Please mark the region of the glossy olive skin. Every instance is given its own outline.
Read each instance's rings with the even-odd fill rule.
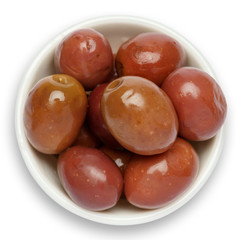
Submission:
[[[27,138],[34,148],[35,148],[40,152],[48,154],[56,154],[61,152],[71,145],[76,138],[80,128],[84,121],[87,109],[87,97],[84,89],[80,83],[75,79],[67,75],[61,74],[57,74],[48,76],[38,81],[29,94],[26,101],[24,111],[24,124]]]
[[[123,178],[119,169],[113,161],[109,157],[99,150],[94,148],[88,148],[79,146],[75,146],[70,148],[59,156],[57,166],[58,175],[61,183],[67,193],[76,204],[82,207],[90,210],[99,211],[108,209],[116,205],[121,195],[123,187]]]
[[[175,110],[170,100],[163,90],[162,90],[154,83],[146,79],[135,76],[125,76],[117,79],[111,82],[105,89],[101,101],[101,107],[102,115],[107,126],[114,138],[125,148],[130,151],[138,154],[147,155],[157,154],[166,151],[174,142],[176,138],[178,129],[178,122]]]
[[[194,148],[186,141],[180,138],[177,138],[173,146],[165,152],[161,154],[150,156],[146,156],[134,155],[131,159],[125,171],[124,181],[125,183],[124,188],[124,192],[127,199],[134,206],[146,209],[153,209],[161,207],[178,197],[182,193],[191,185],[197,175],[199,167],[199,158]]]
[[[91,132],[87,124],[88,123],[84,123],[81,128],[76,139],[73,144],[74,145],[78,145],[86,147],[96,148],[100,146],[101,144],[100,140]]]
[[[125,171],[125,170],[133,154],[133,153],[130,152],[124,149],[123,150],[119,150],[108,147],[104,145],[105,146],[100,147],[100,150],[103,152],[113,160],[119,168],[122,174],[123,176]]]
[[[225,97],[220,87],[210,75],[199,69],[191,67],[183,67],[176,70],[168,76],[162,84],[162,88],[168,95],[172,101],[177,112],[179,121],[179,135],[189,140],[198,141],[208,140],[214,136],[224,123],[226,117],[227,105]]]
[[[121,146],[114,138],[111,134],[106,125],[103,119],[101,112],[101,98],[104,91],[108,83],[105,83],[98,85],[91,93],[88,98],[89,108],[88,106],[87,119],[88,125],[91,131],[106,145],[112,148],[119,149],[123,148]]]
[[[64,38],[60,43],[56,49],[55,54],[55,63],[57,71],[61,73],[69,74],[79,80],[83,85],[86,90],[92,89],[98,84],[103,83],[110,74],[113,68],[113,56],[112,51],[110,45],[108,41],[102,34],[98,32],[93,29],[81,29],[71,33]]]
[[[185,62],[185,53],[182,47],[178,41],[162,33],[149,32],[140,34],[130,39],[122,44],[119,49],[116,56],[116,65],[117,71],[119,76],[123,76],[132,75],[143,77],[148,79],[160,86],[163,80],[174,70],[179,67],[183,66]]]

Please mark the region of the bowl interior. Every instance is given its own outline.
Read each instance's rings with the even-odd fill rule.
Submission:
[[[80,28],[89,27],[93,28],[105,35],[111,44],[114,53],[116,52],[121,43],[133,36],[143,32],[155,31],[165,33],[177,39],[183,46],[187,54],[187,65],[193,66],[202,69],[212,75],[214,75],[209,65],[203,57],[188,41],[178,34],[170,29],[157,23],[151,22],[147,20],[129,17],[107,17],[90,20],[76,25],[61,33],[54,39],[48,43],[35,59],[22,81],[19,91],[16,106],[16,133],[20,149],[24,160],[29,170],[33,177],[44,191],[55,201],[65,208],[75,214],[90,220],[103,223],[115,225],[130,225],[148,222],[163,217],[179,208],[183,205],[195,195],[207,180],[215,166],[221,150],[223,135],[223,129],[221,129],[215,137],[208,141],[196,143],[192,143],[198,152],[200,159],[200,167],[198,175],[196,179],[186,192],[167,205],[159,209],[151,210],[143,210],[132,206],[122,198],[114,208],[101,212],[93,212],[79,207],[69,198],[60,184],[57,174],[56,167],[57,160],[55,156],[46,155],[39,153],[33,149],[25,137],[23,121],[23,111],[25,102],[29,91],[38,80],[48,75],[55,73],[53,58],[55,48],[65,35],[72,31]]]

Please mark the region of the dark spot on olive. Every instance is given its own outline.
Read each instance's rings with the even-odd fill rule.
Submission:
[[[123,64],[121,62],[117,61],[116,60],[115,64],[118,75],[119,76],[123,76]]]

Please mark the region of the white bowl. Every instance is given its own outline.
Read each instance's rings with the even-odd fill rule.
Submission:
[[[211,68],[207,62],[194,46],[180,35],[172,30],[158,23],[143,19],[134,17],[120,16],[110,16],[89,20],[73,26],[60,34],[48,43],[35,59],[22,80],[17,99],[15,120],[16,126],[16,134],[20,150],[28,169],[39,186],[56,202],[73,213],[81,217],[97,222],[114,225],[128,225],[139,224],[159,219],[178,209],[190,200],[201,188],[205,183],[212,172],[219,158],[222,147],[224,131],[222,127],[215,137],[208,141],[194,144],[200,158],[200,169],[197,177],[191,186],[179,197],[167,205],[161,208],[153,210],[143,210],[132,206],[123,199],[113,208],[109,210],[101,212],[90,211],[77,206],[67,195],[60,184],[56,169],[56,161],[55,157],[41,154],[32,148],[27,139],[24,132],[23,115],[25,102],[29,91],[38,80],[48,75],[55,73],[53,59],[54,49],[63,37],[74,30],[88,27],[93,28],[105,35],[110,42],[114,53],[116,52],[121,43],[133,36],[143,32],[151,31],[162,32],[167,34],[178,40],[183,45],[188,57],[188,65],[200,68],[205,71],[214,76]]]

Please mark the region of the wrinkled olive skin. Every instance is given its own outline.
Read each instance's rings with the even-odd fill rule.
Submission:
[[[125,148],[130,151],[138,154],[147,155],[157,154],[166,151],[174,142],[176,138],[178,129],[178,122],[175,110],[168,96],[154,83],[144,78],[133,76],[125,76],[112,81],[105,89],[101,101],[101,110],[103,118],[109,130],[116,140]]]
[[[179,42],[171,37],[161,33],[149,32],[140,34],[130,39],[122,44],[119,49],[116,56],[116,65],[117,71],[119,76],[124,76],[131,75],[143,77],[148,79],[160,86],[163,80],[175,69],[184,65],[186,57],[185,53],[182,47]]]
[[[63,73],[70,75],[74,77],[81,82],[85,89],[89,90],[93,89],[96,85],[101,83],[105,81],[107,77],[109,77],[111,72],[113,69],[113,56],[112,52],[111,47],[108,41],[102,34],[98,32],[93,29],[81,29],[71,33],[64,38],[60,43],[56,49],[55,54],[55,65],[58,72]]]
[[[175,199],[187,189],[192,183],[197,175],[199,167],[199,159],[197,153],[190,143],[183,139],[177,138],[175,142],[170,149],[163,153],[151,156],[146,156],[134,155],[126,167],[124,179],[125,184],[124,187],[124,192],[127,199],[131,204],[140,208],[149,209],[155,209],[163,206]]]
[[[26,135],[29,141],[32,145],[35,148],[40,152],[48,154],[57,154],[61,152],[71,145],[76,138],[85,118],[87,109],[87,97],[84,89],[80,83],[75,79],[67,75],[61,74],[48,76],[38,81],[36,85],[32,89],[29,94],[26,101],[24,111],[24,123]]]
[[[221,88],[211,76],[202,70],[192,67],[183,67],[176,70],[166,78],[162,85],[162,89],[165,91],[172,101],[177,113],[179,121],[179,135],[189,140],[198,141],[203,141],[212,138],[222,126],[225,120],[227,111],[227,105],[226,100]]]
[[[116,205],[121,195],[123,187],[123,178],[119,169],[113,161],[106,155],[98,149],[78,146],[73,146],[58,156],[57,171],[62,185],[69,196],[76,204],[84,208],[95,211],[100,211],[108,209]]]

